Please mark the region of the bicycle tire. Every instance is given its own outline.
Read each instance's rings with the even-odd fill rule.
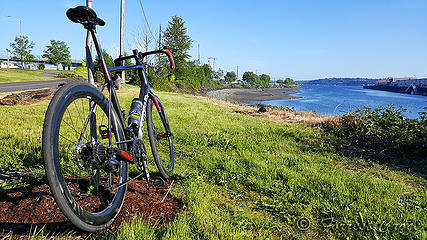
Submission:
[[[74,82],[61,87],[54,96],[49,105],[44,121],[42,142],[43,154],[47,179],[54,198],[60,209],[73,224],[84,231],[92,232],[102,230],[112,224],[122,207],[127,186],[125,185],[114,191],[107,193],[106,182],[111,175],[111,181],[120,184],[127,180],[128,174],[128,162],[122,161],[117,171],[108,173],[92,160],[84,159],[84,168],[78,164],[75,156],[83,155],[82,143],[71,140],[77,135],[77,141],[84,136],[85,141],[98,142],[105,141],[98,130],[98,123],[102,124],[106,120],[108,126],[108,101],[104,95],[90,84],[82,82]],[[111,121],[113,134],[112,138],[119,142],[126,139],[116,111],[112,108]],[[79,128],[79,123],[83,119],[79,109],[81,104],[82,112],[88,109],[86,117],[89,120],[90,102],[94,102],[96,107],[90,119],[95,125]],[[95,180],[99,182],[99,188],[96,192],[93,188]],[[89,128],[89,140],[87,140],[87,128]],[[126,145],[116,145],[125,149]],[[107,177],[100,177],[101,173]],[[80,137],[78,131],[82,131]],[[90,127],[96,125],[96,128]],[[74,127],[70,127],[71,123]]]
[[[153,106],[155,106],[153,99],[154,97],[148,99],[147,106],[147,130],[150,144],[153,156],[157,167],[162,177],[166,179],[169,179],[174,166],[173,138],[168,119],[162,103],[156,98],[160,111],[156,108],[153,116]]]

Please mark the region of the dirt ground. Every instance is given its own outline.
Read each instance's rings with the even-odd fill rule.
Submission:
[[[56,204],[47,184],[43,184],[19,189],[15,189],[8,192],[0,194],[0,230],[1,236],[7,237],[13,231],[13,238],[27,238],[30,233],[37,227],[37,229],[45,228],[44,232],[57,236],[63,234],[69,235],[70,231],[72,236],[86,238],[88,234],[74,227],[62,213]],[[129,184],[122,210],[113,224],[105,231],[92,234],[93,235],[99,235],[112,234],[119,230],[122,222],[128,221],[132,220],[135,216],[145,220],[149,220],[153,224],[160,224],[172,220],[177,213],[182,208],[183,204],[181,200],[170,195],[166,194],[170,186],[171,182],[166,182],[164,188],[158,188],[152,187],[147,191],[145,181],[137,180]]]
[[[35,103],[41,100],[47,99],[51,97],[57,89],[41,89],[39,90],[34,90],[15,93],[10,94],[0,99],[0,105],[27,105]]]

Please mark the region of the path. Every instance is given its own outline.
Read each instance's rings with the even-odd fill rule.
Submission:
[[[0,92],[12,92],[29,90],[33,89],[52,88],[57,88],[59,83],[64,83],[69,81],[71,80],[66,79],[63,79],[59,80],[40,81],[20,82],[16,82],[0,83]]]

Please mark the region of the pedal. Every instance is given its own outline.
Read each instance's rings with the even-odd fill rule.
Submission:
[[[109,134],[108,127],[104,125],[100,125],[99,128],[99,132],[101,136],[102,139],[107,139],[109,138]]]

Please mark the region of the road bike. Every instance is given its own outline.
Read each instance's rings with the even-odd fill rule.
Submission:
[[[148,136],[154,160],[159,170],[159,175],[164,179],[168,179],[174,167],[173,136],[163,104],[160,100],[151,90],[145,71],[143,61],[146,56],[154,54],[166,54],[170,62],[171,70],[175,68],[174,58],[167,48],[148,52],[141,52],[134,50],[131,56],[121,56],[114,60],[115,67],[107,67],[96,31],[96,25],[104,26],[105,22],[97,16],[93,9],[83,6],[68,9],[66,15],[72,22],[81,24],[91,33],[105,80],[100,90],[85,82],[74,82],[63,86],[55,94],[50,103],[44,120],[42,144],[45,169],[50,188],[56,202],[63,213],[74,225],[83,230],[91,232],[102,230],[112,224],[120,211],[123,204],[128,183],[145,175],[147,188],[153,185],[153,181],[148,170],[148,159],[146,149],[143,142],[144,119],[146,119]],[[118,79],[118,75],[123,71],[132,69],[138,71],[140,91],[139,97],[132,100],[130,112],[122,111],[115,88],[115,84]],[[129,172],[129,168],[132,163],[135,167],[137,174],[131,178]],[[123,62],[128,59],[135,59],[135,65],[123,66]],[[103,94],[105,88],[109,90]]]

